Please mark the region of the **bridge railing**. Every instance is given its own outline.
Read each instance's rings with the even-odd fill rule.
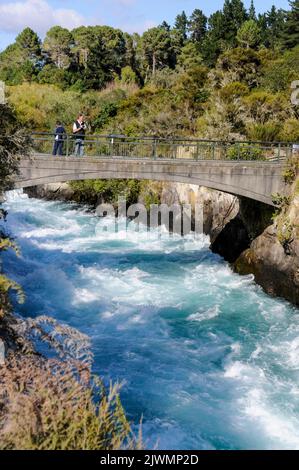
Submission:
[[[271,143],[257,142],[235,141],[223,141],[196,139],[145,137],[133,137],[114,135],[86,135],[84,141],[84,155],[94,157],[120,157],[166,159],[207,160],[246,160],[250,161],[257,160],[268,162],[280,162],[295,155],[299,156],[299,144],[276,142]],[[33,152],[40,154],[52,154],[55,140],[55,134],[38,132],[31,134],[33,145]],[[76,138],[72,135],[64,134],[59,137],[62,143],[62,152],[64,156],[75,156]]]

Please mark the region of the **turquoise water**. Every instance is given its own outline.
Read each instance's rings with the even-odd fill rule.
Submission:
[[[254,283],[251,276],[241,277],[233,273],[227,263],[209,251],[208,237],[167,237],[148,237],[145,231],[138,233],[131,227],[125,239],[124,232],[114,233],[111,226],[105,234],[99,228],[99,219],[86,211],[67,204],[29,199],[19,191],[8,194],[5,206],[9,211],[7,225],[21,247],[22,257],[18,260],[13,253],[5,255],[6,272],[24,287],[28,299],[17,311],[24,316],[50,315],[79,329],[91,337],[95,359],[95,371],[107,379],[123,381],[122,400],[130,419],[137,424],[143,414],[143,428],[148,447],[157,446],[162,449],[248,449],[299,448],[299,317],[297,309],[284,301],[270,298]]]

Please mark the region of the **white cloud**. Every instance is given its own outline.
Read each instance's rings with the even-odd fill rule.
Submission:
[[[48,4],[46,0],[28,0],[24,1],[11,2],[0,5],[0,29],[6,32],[13,33],[17,33],[28,26],[40,34],[44,34],[52,25],[59,25],[71,29],[79,26],[85,23],[85,19],[79,13],[72,9],[57,8],[55,9]]]

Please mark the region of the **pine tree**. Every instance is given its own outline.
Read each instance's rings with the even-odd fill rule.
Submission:
[[[169,24],[165,21],[163,21],[159,27],[159,28],[163,29],[167,31],[170,31],[171,28]]]
[[[29,60],[35,63],[41,58],[41,42],[38,36],[31,28],[27,27],[17,36],[16,41],[16,45],[22,50],[22,54],[25,60]]]
[[[207,18],[202,11],[203,10],[195,9],[192,14],[189,21],[188,26],[188,30],[190,34],[190,37],[193,42],[201,42],[205,36],[207,32]]]
[[[262,43],[267,47],[274,48],[281,43],[281,38],[284,27],[286,17],[286,13],[284,10],[280,9],[277,10],[274,4],[271,9],[264,14],[259,16],[258,21],[261,31]]]
[[[72,52],[77,55],[77,61],[79,65],[83,65],[83,67],[86,67],[87,62],[90,49],[95,40],[95,36],[92,27],[81,26],[71,31],[74,39],[74,47]]]
[[[200,54],[196,45],[194,42],[188,42],[181,50],[181,52],[178,58],[178,63],[181,68],[185,70],[190,70],[202,65],[202,61],[203,61],[201,54]]]
[[[294,0],[289,2],[291,9],[287,14],[287,16],[282,35],[284,47],[289,49],[294,47],[299,44],[299,0]]]
[[[240,0],[225,0],[223,8],[224,23],[223,28],[224,26],[224,39],[228,42],[230,46],[236,46],[236,36],[237,32],[242,25],[248,18],[246,10],[242,1]]]
[[[217,59],[222,50],[222,48],[225,36],[225,27],[224,29],[225,19],[222,11],[217,11],[210,16],[208,20],[208,31],[200,47],[200,51],[203,57],[206,64],[211,67],[215,65]]]
[[[254,0],[251,0],[251,2],[248,15],[249,19],[257,21],[255,20],[257,20],[255,7],[254,4]]]
[[[184,42],[187,38],[188,24],[188,19],[186,14],[184,10],[181,14],[177,15],[176,19],[175,20],[175,29],[177,29],[180,33]]]
[[[69,30],[65,28],[58,26],[53,26],[47,33],[43,44],[43,48],[47,55],[48,60],[55,64],[57,68],[63,69],[67,69],[71,63],[72,57],[71,48],[73,44],[73,37]]]
[[[158,67],[169,66],[169,61],[172,54],[170,33],[161,28],[155,27],[150,29],[143,34],[142,40],[142,44],[143,52],[146,64],[151,67],[152,73],[154,76]]]
[[[260,35],[261,31],[257,23],[257,22],[252,19],[249,20],[245,22],[244,22],[240,29],[238,30],[237,35],[237,39],[239,43],[247,48],[247,49],[255,47],[259,42],[261,37]]]

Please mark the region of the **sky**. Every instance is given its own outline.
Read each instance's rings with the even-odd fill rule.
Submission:
[[[189,16],[195,8],[202,9],[207,16],[217,10],[222,8],[224,0],[209,0],[208,2],[201,0],[83,0],[0,0],[0,50],[4,49],[7,45],[13,42],[17,34],[27,26],[31,27],[35,31],[43,38],[47,30],[52,26],[57,24],[70,29],[83,25],[108,25],[119,28],[130,33],[136,32],[141,33],[149,28],[160,24],[164,20],[173,25],[175,17],[184,10]],[[263,12],[269,10],[273,4],[278,8],[288,8],[288,0],[255,0],[256,12]],[[243,0],[246,6],[250,5],[250,0]]]

